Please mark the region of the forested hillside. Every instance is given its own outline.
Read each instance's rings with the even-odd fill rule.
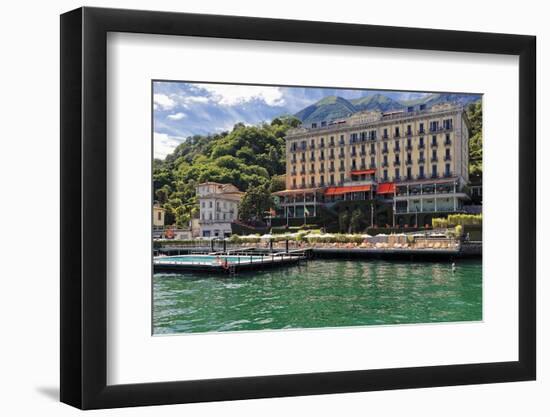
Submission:
[[[269,124],[263,124],[256,126],[235,125],[232,131],[208,136],[193,136],[177,147],[164,161],[156,159],[153,164],[154,197],[166,210],[166,224],[176,223],[180,227],[185,226],[198,208],[195,192],[196,185],[206,181],[235,184],[243,192],[251,187],[264,186],[272,192],[284,188],[284,180],[279,176],[285,173],[285,145],[284,138],[288,129],[299,125],[299,120],[293,117],[276,118]]]

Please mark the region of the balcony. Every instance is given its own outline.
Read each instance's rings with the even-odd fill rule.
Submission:
[[[408,151],[412,151],[412,144],[408,144],[405,146],[405,150]]]
[[[345,156],[345,154],[343,153],[341,153],[337,156],[340,158],[344,158]]]
[[[311,169],[307,172],[310,174],[315,174],[315,170],[313,169],[314,170]]]
[[[396,147],[393,148],[393,149],[395,153],[400,152],[400,147],[398,146]]]
[[[376,169],[376,164],[370,164],[369,167],[369,169]]]
[[[418,164],[422,164],[425,163],[425,158],[419,158],[418,160]]]
[[[313,143],[311,143],[309,147],[309,149],[315,149],[315,144]]]
[[[400,138],[400,134],[399,132],[395,132],[393,136],[393,138]]]
[[[335,171],[334,167],[330,167],[329,170],[329,172],[334,172]]]
[[[382,150],[383,155],[384,154],[387,154],[389,151],[390,150],[386,147],[385,146]]]
[[[452,177],[452,172],[445,172],[444,177],[448,178],[451,177]]]
[[[383,133],[382,139],[388,139],[389,137],[387,133],[385,133],[384,135]]]
[[[438,147],[438,143],[436,142],[431,142],[430,144],[431,148],[436,148]]]
[[[437,173],[432,173],[431,178],[434,179],[438,178],[438,177]]]
[[[330,142],[329,145],[329,147],[335,147],[335,143],[334,142]]]
[[[422,180],[426,178],[424,174],[419,174],[417,177],[417,179]]]
[[[319,146],[319,148],[322,148],[320,149],[325,148],[325,146],[324,142],[321,142]]]
[[[311,156],[310,159],[310,161],[315,161],[315,156]]]
[[[361,151],[360,151],[359,155],[363,157],[364,156],[366,156],[366,152],[363,150]]]
[[[361,170],[365,170],[366,169],[366,165],[365,164],[361,164],[359,169]]]
[[[450,139],[446,139],[448,140],[445,140],[444,145],[446,146],[450,146],[452,145],[452,141]]]
[[[349,155],[352,157],[357,157],[357,153],[355,152],[353,152]]]
[[[405,165],[412,165],[413,162],[412,159],[407,159],[405,163],[407,164]]]
[[[305,170],[301,170],[300,173],[300,175],[305,175],[306,173],[306,171]]]
[[[402,180],[400,176],[395,176],[394,179],[395,182],[398,182]]]
[[[432,156],[430,159],[431,162],[436,162],[438,161],[438,157],[436,156],[437,157]]]
[[[388,167],[389,165],[387,161],[383,161],[385,162],[382,162],[382,167]]]
[[[419,129],[417,133],[420,135],[420,134],[424,134],[426,133],[425,129]]]
[[[345,144],[345,142],[344,141],[340,141],[339,144],[339,146],[344,146]]]
[[[418,145],[418,149],[421,150],[425,149],[425,145],[423,143],[419,143]]]
[[[334,154],[330,154],[329,157],[330,161],[331,160],[335,159],[335,155]]]
[[[444,160],[447,161],[451,161],[451,156],[449,155],[445,155]]]
[[[320,161],[324,161],[325,159],[324,155],[321,155],[319,158]]]
[[[412,134],[412,130],[407,130],[406,135],[407,136],[412,136],[413,132]]]
[[[344,172],[345,171],[345,167],[344,166],[340,166],[339,168],[339,172]]]
[[[394,166],[400,166],[401,164],[400,160],[395,160],[393,163]]]

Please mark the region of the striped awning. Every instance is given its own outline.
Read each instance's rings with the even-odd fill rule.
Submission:
[[[367,170],[353,170],[351,171],[351,175],[371,175],[376,173],[376,169],[369,169]]]
[[[329,196],[334,195],[340,195],[349,193],[360,192],[366,192],[371,190],[371,186],[369,185],[359,185],[357,186],[350,186],[332,187],[328,187],[325,191],[325,195]]]
[[[382,183],[378,185],[377,194],[394,194],[395,192],[395,183]]]

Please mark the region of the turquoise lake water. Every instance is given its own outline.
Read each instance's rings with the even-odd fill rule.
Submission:
[[[153,332],[157,334],[307,328],[468,321],[482,321],[482,263],[480,259],[456,261],[456,272],[452,271],[450,262],[412,262],[357,260],[313,260],[294,266],[240,273],[234,277],[187,272],[177,274],[155,273],[153,277]]]

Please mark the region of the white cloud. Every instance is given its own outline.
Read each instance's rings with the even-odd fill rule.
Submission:
[[[175,148],[185,140],[183,137],[173,136],[163,133],[154,132],[153,139],[154,158],[163,159],[169,154],[172,153]]]
[[[282,106],[285,102],[283,96],[282,90],[278,87],[251,86],[241,85],[234,85],[214,84],[208,85],[206,84],[199,87],[209,92],[218,104],[228,106],[245,103],[254,100],[263,100],[266,104],[274,106]]]
[[[175,107],[177,102],[167,95],[161,94],[154,94],[153,98],[154,104],[155,109],[169,110]]]
[[[168,119],[178,121],[176,120],[181,120],[188,116],[184,113],[180,112],[177,113],[168,115],[167,117]]]

